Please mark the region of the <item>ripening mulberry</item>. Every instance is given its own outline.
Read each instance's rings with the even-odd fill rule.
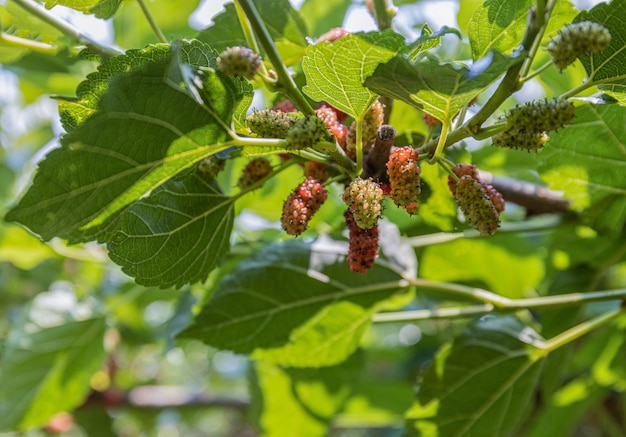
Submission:
[[[340,122],[346,117],[345,113],[337,110],[328,104],[322,103],[315,110],[317,115],[324,123],[326,127],[335,138],[342,148],[346,148],[346,138],[348,134],[348,128]]]
[[[352,272],[356,272],[364,274],[372,267],[378,254],[379,231],[378,226],[374,226],[368,229],[363,229],[357,225],[351,212],[348,209],[344,214],[345,221],[349,232],[349,250],[347,260],[349,267]]]
[[[345,29],[340,27],[336,27],[319,36],[315,42],[317,43],[326,41],[330,42],[335,41],[350,33]]]
[[[294,124],[298,118],[291,114],[279,110],[267,109],[262,109],[264,110],[255,111],[250,115],[246,119],[247,126],[251,133],[261,138],[286,138],[289,130]]]
[[[370,229],[376,225],[382,212],[382,204],[384,197],[383,191],[379,184],[370,179],[363,179],[357,176],[346,188],[342,197],[352,213],[355,221],[360,228],[365,229]]]
[[[329,176],[326,168],[326,164],[320,162],[314,161],[308,161],[304,163],[304,171],[305,177],[311,177],[322,183],[326,182]]]
[[[599,52],[607,48],[611,41],[611,36],[608,30],[601,24],[590,21],[582,21],[565,26],[559,33],[548,45],[547,49],[551,56],[552,60],[556,67],[562,70],[572,63],[581,55]]]
[[[316,115],[310,115],[297,120],[289,130],[285,139],[287,143],[286,148],[293,150],[300,150],[305,148],[312,147],[319,142],[325,139],[328,131],[327,130],[323,120]]]
[[[406,207],[416,201],[421,192],[420,177],[421,168],[418,165],[418,154],[416,150],[408,145],[404,147],[395,149],[390,153],[387,164],[387,172],[391,189],[389,196],[397,206]]]
[[[484,185],[479,182],[468,175],[463,175],[460,179],[456,186],[455,197],[460,208],[470,225],[475,228],[482,234],[493,235],[500,225],[499,213]]]
[[[226,48],[217,58],[217,64],[220,71],[228,76],[236,76],[252,80],[261,68],[261,57],[249,48],[238,46]]]
[[[551,138],[544,132],[523,132],[516,130],[507,131],[508,130],[492,136],[492,146],[531,151],[536,151],[542,149],[549,140]]]
[[[455,175],[459,178],[465,175],[468,175],[477,181],[480,180],[479,172],[476,166],[471,164],[457,164],[452,170]],[[457,181],[451,176],[448,176],[448,184],[449,188],[453,195],[455,194]]]
[[[258,157],[247,163],[242,172],[237,184],[241,190],[248,188],[256,183],[272,172],[272,167],[270,161],[266,158],[262,157]]]
[[[307,177],[288,197],[284,204],[281,219],[282,228],[290,235],[297,236],[305,231],[312,216],[316,213],[327,198],[327,192],[323,185],[312,177]]]

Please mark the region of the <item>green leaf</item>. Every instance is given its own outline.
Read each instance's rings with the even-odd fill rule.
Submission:
[[[472,50],[472,56],[474,60],[484,57],[492,50],[507,54],[520,47],[527,26],[529,10],[534,5],[534,1],[526,0],[487,0],[482,6],[476,9],[469,23],[468,34]],[[566,24],[570,23],[576,14],[576,10],[568,0],[559,0],[555,5],[546,29],[546,35],[550,35],[559,30]]]
[[[305,23],[297,11],[293,8],[288,0],[254,0],[255,5],[284,62],[289,65],[299,62],[304,55],[308,43],[306,39],[308,33]],[[197,35],[197,39],[205,42],[221,53],[226,47],[239,46],[248,46],[237,16],[234,5],[230,3],[225,5],[225,10],[214,17],[212,25]]]
[[[589,80],[599,84],[599,88],[619,101],[621,105],[626,105],[626,0],[614,0],[608,3],[600,3],[589,11],[583,11],[575,18],[574,22],[589,20],[603,24],[609,31],[611,35],[611,43],[606,49],[600,52],[584,55],[579,58],[587,73]]]
[[[51,8],[57,5],[65,6],[77,10],[86,14],[95,14],[96,17],[101,18],[109,18],[115,14],[122,0],[45,0],[45,5],[47,8]]]
[[[257,422],[265,437],[283,437],[287,429],[291,435],[301,437],[322,437],[328,435],[328,425],[342,408],[353,387],[353,381],[362,368],[362,355],[356,354],[341,365],[322,369],[283,369],[259,361],[255,362],[255,390],[252,390],[253,402],[260,409]]]
[[[389,60],[405,47],[403,36],[388,30],[383,32],[357,33],[347,35],[333,42],[323,42],[310,46],[303,61],[303,70],[307,79],[307,83],[302,90],[311,98],[318,101],[325,101],[344,112],[356,118],[360,117],[378,97],[376,93],[363,86],[365,79],[372,74],[378,65]]]
[[[105,327],[105,318],[93,316],[87,304],[77,302],[72,291],[53,291],[39,294],[25,310],[8,335],[0,362],[0,373],[2,377],[0,388],[0,430],[22,430],[45,425],[57,412],[70,411],[82,403],[90,390],[90,378],[100,367],[105,357],[103,338]]]
[[[204,281],[228,250],[234,215],[233,209],[234,199],[223,195],[215,183],[206,182],[198,172],[182,180],[170,180],[153,191],[150,196],[135,203],[122,214],[119,220],[119,229],[113,236],[108,245],[110,258],[120,265],[125,273],[135,278],[136,282],[145,286],[158,286],[164,288],[172,286],[180,287],[186,283]]]
[[[519,47],[526,29],[529,7],[534,3],[529,0],[488,0],[476,10],[470,20],[468,34],[472,50],[472,58],[476,60],[485,57],[491,50],[496,50],[502,53],[510,53],[514,48]]]
[[[322,34],[331,29],[342,26],[344,19],[349,8],[352,4],[352,0],[338,0],[326,2],[321,2],[318,0],[305,0],[300,9],[300,13],[308,28],[311,36],[318,37]]]
[[[511,298],[522,298],[531,295],[544,277],[544,259],[537,250],[537,246],[521,236],[517,235],[503,234],[487,239],[462,239],[427,247],[422,257],[420,267],[420,277],[443,281],[475,281],[479,284],[496,293]]]
[[[20,222],[46,240],[56,236],[76,241],[107,237],[97,232],[110,232],[111,222],[116,220],[121,210],[174,175],[204,158],[231,146],[224,122],[229,123],[244,97],[249,98],[251,90],[247,83],[209,72],[202,76],[203,81],[198,90],[185,88],[180,85],[185,75],[175,62],[173,71],[168,63],[161,62],[147,65],[142,69],[114,78],[100,100],[98,111],[62,139],[62,147],[51,151],[40,165],[32,186],[17,206],[7,214],[7,219]],[[202,50],[200,44],[194,44],[198,58],[210,59],[214,52]],[[206,102],[200,106],[198,99]]]
[[[365,275],[350,272],[345,261],[346,245],[319,238],[316,242],[289,241],[268,246],[241,264],[222,280],[216,293],[204,307],[192,326],[182,333],[184,337],[198,338],[215,347],[228,349],[240,353],[249,353],[278,364],[297,367],[315,367],[333,365],[342,361],[356,349],[358,342],[372,315],[395,292],[404,288],[399,273],[378,263]]]
[[[53,45],[65,46],[67,43],[62,40],[63,36],[56,28],[38,19],[13,2],[7,2],[6,5],[0,6],[0,31],[15,36]],[[5,64],[15,62],[30,52],[29,49],[11,46],[0,41],[0,63]]]
[[[371,91],[398,99],[430,114],[442,121],[451,120],[460,109],[492,83],[508,68],[524,58],[520,57],[506,57],[492,51],[485,57],[477,61],[470,67],[460,63],[443,63],[433,57],[425,57],[413,63],[405,57],[399,56],[393,58],[387,62],[379,65],[371,76],[366,79],[365,84]]]
[[[426,437],[444,436],[455,437],[467,436],[498,437],[510,435],[524,418],[524,413],[531,401],[537,381],[542,361],[540,355],[533,353],[532,340],[538,335],[512,317],[489,317],[474,323],[450,345],[439,351],[434,362],[421,376],[419,390],[414,404],[407,414],[407,435]]]
[[[588,223],[597,228],[608,230],[621,229],[626,217],[626,180],[623,175],[626,168],[626,108],[616,105],[585,105],[577,109],[573,124],[551,135],[551,139],[544,150],[538,154],[540,175],[550,188],[563,191],[566,197],[571,200],[571,208],[581,213]]]
[[[456,29],[445,26],[441,27],[437,32],[433,32],[431,28],[426,24],[422,27],[422,31],[420,37],[410,45],[406,52],[407,57],[412,61],[416,61],[421,53],[434,48],[440,46],[441,42],[441,37],[450,34],[456,35],[459,39],[463,39],[461,33]]]

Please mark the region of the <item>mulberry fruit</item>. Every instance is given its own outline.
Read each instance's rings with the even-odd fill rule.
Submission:
[[[327,198],[327,192],[323,185],[318,181],[311,177],[307,177],[288,197],[284,204],[281,219],[282,228],[290,235],[297,236],[305,231],[312,216],[316,213]]]
[[[260,70],[262,65],[260,56],[250,49],[245,47],[237,46],[226,48],[217,58],[217,64],[220,71],[228,76],[233,76],[245,78],[251,80]]]
[[[468,223],[482,234],[493,235],[500,225],[499,212],[483,183],[474,179],[470,176],[464,174],[460,179],[456,187],[455,197],[460,208],[466,218]]]
[[[315,42],[317,43],[326,41],[330,42],[335,41],[346,35],[350,33],[346,30],[340,27],[336,27],[319,36]]]
[[[455,175],[459,178],[463,176],[467,175],[476,180],[480,180],[479,176],[479,172],[476,166],[471,164],[457,164],[452,170]],[[449,188],[453,195],[455,194],[456,190],[456,186],[457,182],[452,176],[448,176],[448,184]]]
[[[226,164],[226,160],[217,157],[213,155],[202,160],[198,165],[198,170],[208,179],[212,179],[216,177],[219,172],[223,170]]]
[[[287,143],[286,148],[292,150],[298,150],[313,146],[326,138],[327,130],[323,120],[316,115],[310,115],[296,121],[288,132],[286,138]]]
[[[262,157],[258,157],[247,163],[242,172],[237,184],[239,188],[243,190],[248,188],[264,178],[273,170],[270,161],[266,158]]]
[[[565,26],[560,32],[548,45],[547,49],[551,56],[552,60],[556,67],[562,70],[572,63],[581,55],[599,52],[607,48],[611,41],[611,36],[608,30],[602,25],[598,23],[590,21],[582,21]]]
[[[287,137],[288,132],[293,126],[298,119],[294,115],[279,110],[267,109],[256,111],[249,115],[246,120],[248,129],[256,136],[262,138],[279,138],[283,139]]]
[[[364,274],[372,267],[378,254],[379,231],[378,226],[374,226],[368,229],[363,229],[357,225],[351,212],[348,209],[344,214],[345,221],[349,232],[349,250],[347,260],[351,271]]]
[[[324,123],[326,127],[335,138],[342,148],[346,148],[346,138],[348,134],[348,128],[341,123],[341,118],[345,118],[345,114],[326,104],[320,104],[315,110],[317,115]]]
[[[414,203],[421,192],[420,179],[420,174],[421,170],[417,163],[418,155],[417,151],[409,146],[395,149],[390,153],[387,164],[387,172],[391,189],[389,196],[397,206],[404,207]]]
[[[342,197],[352,214],[357,225],[363,229],[370,229],[376,225],[382,212],[382,204],[384,197],[383,191],[379,184],[370,179],[363,179],[357,176],[346,188]]]
[[[504,131],[492,137],[493,146],[522,149],[532,151],[542,149],[549,139],[547,132],[556,130],[571,122],[575,114],[575,107],[571,102],[560,98],[529,102],[524,105],[513,108],[506,114],[507,125]]]
[[[306,177],[311,177],[322,183],[326,182],[329,176],[326,169],[326,164],[320,162],[314,161],[308,161],[304,163],[304,173]]]

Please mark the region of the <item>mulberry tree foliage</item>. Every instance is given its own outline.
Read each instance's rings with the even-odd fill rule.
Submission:
[[[416,436],[571,436],[598,420],[616,435],[625,432],[626,374],[623,360],[626,284],[626,0],[602,2],[588,10],[579,10],[568,0],[458,2],[457,28],[414,22],[424,2],[307,0],[296,8],[287,0],[236,0],[227,3],[202,30],[191,30],[187,2],[53,1],[10,0],[0,3],[0,64],[16,76],[26,103],[53,94],[62,131],[47,148],[53,130],[34,128],[20,140],[11,128],[0,134],[4,207],[0,235],[0,264],[8,298],[0,309],[7,322],[0,327],[0,432],[58,431],[59,422],[90,431],[94,404],[105,429],[132,436],[130,410],[144,406],[134,395],[149,385],[185,385],[194,395],[162,399],[165,408],[198,401],[198,389],[214,390],[225,357],[246,362],[244,402],[214,400],[218,408],[249,405],[250,415],[234,418],[231,435],[253,428],[259,435],[342,436],[373,427]],[[98,20],[111,19],[114,45],[96,39],[55,13],[59,5]],[[142,380],[132,369],[150,343],[168,358]],[[368,14],[373,30],[353,32],[340,27],[351,9]],[[218,357],[209,366],[190,364],[194,346]],[[175,424],[181,435],[204,427],[182,414]],[[165,411],[144,422],[147,435],[168,423]],[[18,175],[19,168],[36,148],[36,168]],[[0,107],[0,124],[15,115]],[[568,359],[576,340],[576,360]]]

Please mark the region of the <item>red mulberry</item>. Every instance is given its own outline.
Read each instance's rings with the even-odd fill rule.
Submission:
[[[281,223],[284,230],[290,235],[297,236],[305,231],[312,216],[316,213],[327,198],[327,191],[320,182],[308,176],[307,179],[303,182],[289,195],[284,204],[281,219]]]
[[[377,225],[367,230],[363,229],[357,225],[352,214],[349,210],[344,213],[344,216],[349,233],[349,250],[347,260],[349,267],[352,272],[356,272],[364,274],[372,267],[378,254],[379,229]]]

